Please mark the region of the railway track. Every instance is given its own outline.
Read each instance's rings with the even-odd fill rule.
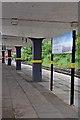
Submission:
[[[71,70],[69,69],[55,68],[54,66],[53,70],[56,72],[61,73],[68,75],[71,75]],[[80,73],[79,75],[80,70],[75,70],[75,77],[76,77],[80,78]],[[48,67],[42,66],[43,69],[50,70],[50,67]]]
[[[69,69],[56,68],[54,66],[53,70],[56,72],[61,73],[68,75],[71,75],[71,70]],[[76,70],[75,71],[75,75],[73,76],[80,78],[80,69]],[[49,67],[42,66],[42,68],[47,70],[51,70],[51,68]],[[27,65],[31,65],[31,66],[33,65],[29,64]],[[25,64],[27,63],[22,63]]]

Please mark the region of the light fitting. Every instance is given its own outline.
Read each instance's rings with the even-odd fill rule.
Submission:
[[[76,21],[72,21],[71,23],[71,27],[75,27],[74,28],[79,26],[79,23]]]
[[[11,20],[11,24],[14,25],[18,25],[19,22],[17,18],[12,18]]]

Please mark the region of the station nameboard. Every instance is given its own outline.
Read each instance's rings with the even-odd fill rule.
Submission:
[[[68,32],[64,34],[60,35],[56,37],[53,37],[52,40],[52,54],[61,54],[68,53],[72,53],[72,49],[73,39],[72,31],[70,32]]]

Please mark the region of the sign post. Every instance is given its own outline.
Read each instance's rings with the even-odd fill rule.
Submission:
[[[51,92],[53,89],[53,54],[51,54],[51,77],[50,88]]]
[[[75,46],[76,32],[74,29],[73,31],[65,33],[65,34],[60,35],[56,37],[53,37],[52,42],[52,50],[51,61],[53,61],[52,57],[53,59],[53,54],[61,54],[72,53],[72,57],[71,70],[71,86],[70,101],[70,105],[73,105],[74,103],[74,79],[75,65]],[[53,78],[52,80],[53,75],[53,71],[52,70],[53,66],[51,64],[51,91],[52,89],[52,84],[53,80],[52,82]]]
[[[71,70],[71,92],[70,101],[70,105],[73,105],[74,103],[74,79],[75,65],[75,42],[76,36],[76,32],[77,31],[73,30],[73,40],[72,53],[72,57]]]
[[[51,52],[51,76],[50,87],[50,91],[54,90],[53,89],[53,54]],[[51,48],[52,46],[52,38],[51,40]]]

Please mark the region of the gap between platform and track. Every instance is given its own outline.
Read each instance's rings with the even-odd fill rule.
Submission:
[[[69,69],[58,68],[54,67],[53,70],[53,71],[64,74],[72,76],[71,75],[71,70]],[[80,78],[79,71],[77,70],[75,70],[75,72],[74,76]],[[43,69],[50,70],[50,67],[44,66],[42,66]],[[29,64],[23,63],[21,64],[31,65],[32,67],[32,64]]]

